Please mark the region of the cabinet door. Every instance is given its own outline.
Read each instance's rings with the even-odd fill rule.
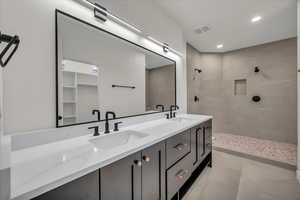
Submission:
[[[96,171],[67,184],[60,187],[54,190],[44,194],[38,197],[33,199],[34,200],[99,200],[99,171]]]
[[[166,167],[165,160],[165,143],[161,143],[156,145],[142,151],[142,158],[143,162],[142,171],[142,200],[165,200],[165,171]]]
[[[108,166],[101,169],[100,171],[101,191],[100,189],[101,195],[101,200],[141,200],[141,174],[142,166],[141,157],[141,153],[139,152],[114,163]]]
[[[192,133],[191,150],[191,155],[193,162],[193,169],[195,169],[198,167],[202,160],[204,155],[204,130],[203,125],[200,125],[192,129]]]
[[[205,132],[205,155],[211,152],[212,150],[212,120],[211,120],[205,123],[205,125],[204,134]]]

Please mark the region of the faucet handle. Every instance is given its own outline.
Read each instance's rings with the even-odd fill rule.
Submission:
[[[170,119],[170,114],[169,113],[164,115],[167,117],[165,118]]]
[[[176,118],[176,112],[173,113],[173,118]]]
[[[119,131],[119,125],[123,123],[124,122],[116,122],[114,125],[114,130],[112,130],[116,132]]]
[[[87,129],[94,129],[94,135],[92,136],[100,136],[99,130],[99,126],[93,126],[95,127],[90,127]]]

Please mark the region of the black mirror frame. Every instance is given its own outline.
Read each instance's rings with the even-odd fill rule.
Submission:
[[[60,118],[59,113],[59,102],[58,98],[59,94],[58,73],[59,73],[58,50],[58,15],[60,14],[71,18],[72,19],[94,28],[100,31],[104,32],[122,40],[130,43],[136,46],[153,53],[160,56],[173,62],[175,66],[175,105],[177,105],[177,65],[176,61],[169,58],[151,50],[144,47],[140,45],[128,40],[108,31],[98,27],[85,21],[60,10],[56,9],[55,12],[55,56],[56,62],[55,60],[56,66],[56,127],[59,128],[74,126],[101,122],[106,120],[96,121],[90,121],[78,123],[76,123],[68,125],[59,125]],[[163,112],[155,112],[145,113],[134,115],[118,117],[115,119],[121,119],[135,117],[149,115],[162,113],[170,111],[167,109]]]

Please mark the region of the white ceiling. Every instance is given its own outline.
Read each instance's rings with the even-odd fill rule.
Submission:
[[[296,0],[154,0],[165,10],[168,15],[175,19],[184,30],[184,34],[188,42],[200,51],[205,52],[221,52],[233,50],[270,42],[297,36],[297,4]],[[194,30],[207,25],[211,30],[202,34],[196,34]],[[262,16],[262,20],[256,24],[251,23],[251,19],[257,15]],[[224,44],[224,48],[220,50],[216,48],[216,44]]]

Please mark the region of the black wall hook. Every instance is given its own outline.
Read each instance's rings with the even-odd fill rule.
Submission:
[[[260,72],[259,66],[255,66],[254,71],[256,73]]]
[[[13,56],[17,50],[19,46],[20,40],[18,36],[17,35],[13,36],[5,35],[0,32],[0,45],[3,42],[8,43],[7,45],[0,54],[0,65],[3,67],[5,67]],[[14,44],[14,48],[10,54],[7,58],[8,59],[4,60],[3,59],[5,55],[8,51]]]

